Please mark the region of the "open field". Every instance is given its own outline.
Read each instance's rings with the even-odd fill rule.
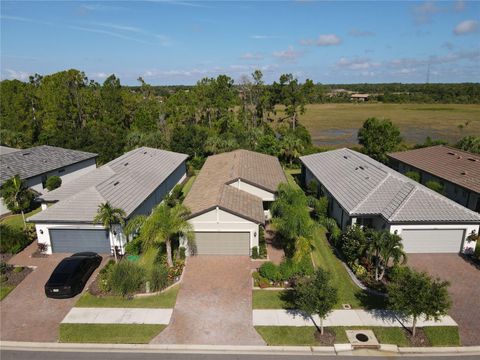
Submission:
[[[351,146],[357,144],[357,130],[368,117],[389,118],[399,127],[406,142],[410,144],[422,143],[427,136],[437,139],[444,139],[453,143],[465,135],[480,134],[480,105],[450,104],[389,104],[375,103],[355,104],[316,104],[308,105],[306,113],[300,117],[300,121],[311,133],[313,142],[317,145],[334,147]],[[463,130],[458,127],[468,121],[470,122]]]

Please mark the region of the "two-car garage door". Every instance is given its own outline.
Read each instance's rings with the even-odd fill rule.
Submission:
[[[403,229],[401,233],[404,249],[406,253],[457,253],[461,250],[465,229]]]
[[[110,253],[111,249],[107,231],[102,229],[49,229],[52,249],[52,252],[61,253],[70,253],[87,251],[91,251],[99,253]]]
[[[195,247],[194,254],[199,255],[250,255],[250,232],[195,232]]]

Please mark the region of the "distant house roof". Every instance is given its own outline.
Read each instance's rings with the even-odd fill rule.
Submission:
[[[407,151],[388,154],[390,158],[397,160],[450,182],[480,194],[480,155],[471,153],[447,146],[442,145],[434,146]]]
[[[6,153],[1,152],[0,159],[0,185],[13,176],[18,175],[23,179],[26,179],[46,173],[53,170],[57,169],[89,159],[97,157],[97,154],[44,145]]]
[[[242,217],[258,223],[265,223],[262,199],[249,193],[229,185],[239,179],[244,182],[273,193],[277,190],[279,184],[287,181],[281,165],[276,157],[245,150],[237,150],[231,152],[210,156],[206,161],[183,203],[192,211],[192,217],[218,207]]]
[[[5,146],[0,146],[0,155],[2,155],[18,151],[22,150]]]
[[[123,209],[128,218],[186,159],[188,155],[157,149],[142,147],[126,153],[118,158],[54,190],[43,195],[42,199],[47,202],[59,201],[53,205],[29,218],[33,222],[84,222],[91,223],[96,215],[100,204],[108,201],[115,207]]]
[[[357,94],[353,94],[352,93],[351,98],[367,98],[371,95],[367,94],[355,93]]]
[[[480,214],[467,209],[367,156],[348,149],[340,149],[306,156],[300,158],[303,163],[326,188],[345,210],[352,216],[379,215],[391,223],[402,222],[467,222],[480,223]]]

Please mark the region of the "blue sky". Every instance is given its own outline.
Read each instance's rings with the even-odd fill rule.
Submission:
[[[364,2],[269,1],[257,2],[211,1],[188,1],[107,2],[97,1],[34,1],[1,1],[1,78],[27,79],[33,73],[47,74],[65,69],[74,68],[84,71],[88,77],[100,81],[113,72],[126,84],[135,84],[140,75],[150,84],[193,84],[200,79],[226,73],[237,81],[255,69],[262,69],[267,83],[275,80],[283,73],[292,73],[301,80],[308,78],[323,83],[404,82],[425,82],[430,65],[430,82],[480,82],[480,2],[457,1],[417,2],[404,1]]]

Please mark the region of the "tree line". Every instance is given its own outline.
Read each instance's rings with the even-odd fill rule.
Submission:
[[[298,115],[304,113],[306,104],[310,101],[315,87],[311,79],[302,84],[290,74],[282,75],[277,82],[267,86],[260,71],[255,71],[251,77],[244,77],[238,85],[227,75],[201,79],[194,87],[179,87],[159,95],[157,90],[140,78],[138,87],[122,86],[120,80],[113,74],[101,84],[88,78],[83,72],[72,69],[45,76],[36,74],[26,82],[15,80],[5,80],[0,83],[0,138],[3,145],[22,148],[43,144],[99,153],[99,162],[104,163],[135,147],[144,146],[168,149],[189,154],[195,167],[200,166],[206,156],[239,148],[245,148],[277,156],[284,162],[292,162],[299,154],[314,151],[308,131],[298,123]],[[282,115],[277,117],[277,105],[283,105]]]

